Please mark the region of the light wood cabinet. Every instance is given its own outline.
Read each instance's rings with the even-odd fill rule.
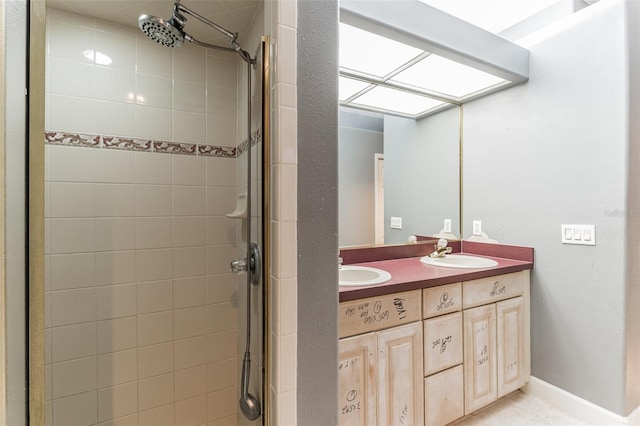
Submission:
[[[338,374],[339,378],[339,389],[338,396],[340,425],[348,426],[365,425],[376,425],[377,407],[376,408],[377,388],[377,354],[378,340],[375,332],[339,340]]]
[[[464,311],[464,360],[465,382],[465,414],[468,414],[492,402],[497,399],[496,350],[496,311],[495,304],[482,306]]]
[[[420,322],[417,322],[340,340],[338,369],[339,387],[339,425],[396,425],[423,426],[423,386],[422,327]]]
[[[529,284],[529,271],[513,273],[424,289],[340,303],[340,335],[338,368],[339,382],[339,424],[345,426],[393,425],[406,426],[443,426],[475,411],[523,386],[530,377]]]
[[[463,283],[463,305],[475,307],[463,310],[464,335],[465,415],[470,413],[521,387],[528,381],[530,374],[529,295],[529,276],[527,270],[526,271],[478,280]]]

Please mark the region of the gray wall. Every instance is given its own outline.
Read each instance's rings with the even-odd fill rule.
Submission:
[[[339,246],[370,245],[375,243],[375,225],[374,221],[375,201],[375,166],[374,159],[376,153],[383,153],[383,133],[379,131],[348,127],[341,125],[339,129],[338,157],[339,193]]]
[[[464,227],[469,234],[472,220],[481,219],[486,233],[501,242],[535,247],[535,267],[532,277],[532,375],[616,413],[626,415],[637,403],[637,375],[635,401],[625,401],[627,381],[626,361],[627,343],[635,346],[633,353],[637,359],[638,337],[625,339],[625,309],[637,316],[640,305],[637,295],[633,300],[626,298],[625,232],[627,219],[636,222],[637,218],[627,218],[628,138],[628,76],[625,25],[625,1],[600,1],[565,20],[562,27],[537,44],[531,46],[530,81],[526,84],[464,105],[463,135],[464,193]],[[597,246],[561,245],[560,224],[596,224]],[[638,224],[630,238],[637,246]],[[638,166],[638,158],[630,162],[635,170]]]
[[[297,60],[298,150],[298,226],[297,230],[298,246],[297,275],[298,279],[297,388],[297,425],[324,426],[337,424],[337,354],[338,350],[337,311],[338,302],[337,169],[338,91],[337,85],[338,5],[336,0],[322,1],[304,0],[298,2]]]
[[[459,108],[455,107],[418,121],[385,115],[384,130],[384,141],[385,159],[384,163],[385,207],[385,243],[406,243],[410,234],[431,235],[437,233],[443,228],[443,219],[451,219],[453,233],[459,235],[460,200],[459,195],[459,147],[460,123]],[[401,217],[403,221],[403,230],[390,229],[390,216]]]

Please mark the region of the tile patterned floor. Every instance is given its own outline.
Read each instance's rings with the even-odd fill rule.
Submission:
[[[517,391],[488,407],[477,412],[455,424],[457,426],[589,426],[588,424],[580,421],[562,412],[532,395],[526,394],[520,391]]]

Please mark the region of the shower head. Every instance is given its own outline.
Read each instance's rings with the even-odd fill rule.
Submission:
[[[185,34],[182,30],[183,24],[173,16],[169,21],[153,16],[144,14],[139,17],[138,22],[139,27],[149,38],[166,47],[180,47],[183,43],[185,39]]]

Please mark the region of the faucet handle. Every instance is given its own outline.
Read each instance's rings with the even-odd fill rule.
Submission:
[[[448,242],[445,238],[441,238],[437,241],[436,248],[438,248],[439,249],[447,247]]]

